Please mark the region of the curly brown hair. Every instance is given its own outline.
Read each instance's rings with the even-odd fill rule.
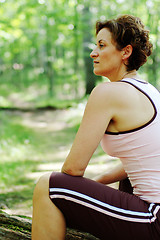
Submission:
[[[103,22],[99,21],[96,24],[96,35],[102,28],[106,28],[111,32],[114,43],[115,42],[117,50],[121,50],[125,47],[130,44],[132,46],[133,50],[131,55],[128,60],[127,69],[127,71],[131,71],[135,69],[137,70],[147,61],[147,57],[151,55],[152,51],[152,44],[149,40],[149,31],[145,29],[145,27],[142,22],[140,18],[130,15],[124,15],[116,19],[108,20]]]

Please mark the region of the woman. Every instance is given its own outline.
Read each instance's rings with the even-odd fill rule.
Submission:
[[[142,239],[148,240],[152,239],[156,240],[160,239],[160,120],[160,94],[153,86],[139,78],[136,71],[147,61],[147,57],[151,54],[152,46],[149,40],[148,31],[144,27],[140,19],[129,15],[125,15],[116,19],[103,22],[98,22],[96,26],[97,40],[97,45],[91,54],[94,64],[94,73],[108,78],[110,82],[102,83],[97,86],[92,92],[89,98],[80,127],[78,131],[69,154],[62,168],[61,173],[52,173],[41,177],[35,188],[33,202],[33,218],[32,239],[35,240],[58,240],[65,239],[65,234],[66,226],[88,232],[103,240],[110,239]],[[93,154],[100,142],[105,152],[120,159],[122,164],[111,172],[101,176],[95,181],[83,177],[86,168]],[[107,184],[125,179],[128,177],[133,188],[133,194],[110,188]]]

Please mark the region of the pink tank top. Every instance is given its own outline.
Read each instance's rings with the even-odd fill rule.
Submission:
[[[146,82],[142,82],[138,80],[127,78],[121,81],[133,85],[137,89],[146,95],[152,104],[155,110],[155,113],[152,119],[146,124],[138,128],[128,131],[116,133],[106,132],[103,137],[101,141],[101,145],[104,151],[111,156],[118,157],[121,161],[134,189],[134,194],[140,197],[141,199],[151,203],[160,203],[160,94],[157,89],[150,84]]]

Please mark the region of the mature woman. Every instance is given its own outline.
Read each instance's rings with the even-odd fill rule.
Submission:
[[[56,173],[48,174],[40,178],[35,188],[33,202],[33,217],[32,240],[60,240],[65,239],[65,234],[66,226],[89,232],[99,238],[105,240],[109,239],[142,240],[160,239],[160,120],[160,94],[153,86],[138,77],[137,70],[147,61],[147,57],[151,54],[152,46],[149,40],[148,32],[144,27],[140,19],[129,15],[125,15],[116,19],[103,22],[98,22],[96,26],[97,45],[91,54],[94,64],[94,73],[108,78],[110,82],[100,83],[92,92],[89,98],[80,127],[78,131],[69,154],[66,159],[62,168],[61,173]],[[86,168],[93,154],[100,142],[104,151],[110,155],[117,157],[121,160],[121,164],[111,172],[98,177],[96,181],[84,178],[83,176]],[[125,179],[128,177],[133,188],[133,193],[128,193],[108,187],[107,184]]]

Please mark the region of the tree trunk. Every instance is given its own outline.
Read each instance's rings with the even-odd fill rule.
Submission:
[[[90,56],[91,50],[89,46],[92,40],[91,30],[92,28],[91,19],[91,15],[89,7],[89,5],[88,5],[84,7],[83,12],[83,44],[84,56],[83,54],[84,61],[85,73],[86,91],[85,93],[86,95],[91,93],[92,89],[95,87],[96,79],[97,79],[93,72],[93,61]]]
[[[22,217],[16,216],[11,216],[1,211],[0,212],[0,239],[3,240],[25,240],[29,239],[31,240],[31,219],[26,218],[21,216]],[[70,229],[68,227],[66,235],[66,240],[81,240],[79,239],[88,240],[99,240],[90,234],[81,232],[76,230]]]

